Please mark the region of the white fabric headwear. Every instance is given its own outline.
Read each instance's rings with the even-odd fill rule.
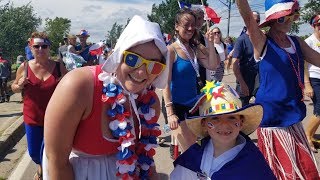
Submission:
[[[122,33],[119,38],[117,42],[113,52],[108,58],[104,64],[102,68],[105,71],[109,73],[114,73],[117,69],[123,58],[123,52],[134,46],[148,42],[153,41],[160,51],[166,60],[166,67],[162,73],[154,80],[153,85],[157,88],[162,89],[166,88],[168,76],[169,54],[161,32],[160,27],[157,23],[150,22],[145,20],[139,16],[135,15],[131,20]]]

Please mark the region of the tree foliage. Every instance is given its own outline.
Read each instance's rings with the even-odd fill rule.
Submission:
[[[57,49],[59,48],[59,43],[63,41],[63,37],[69,33],[71,25],[71,20],[70,20],[66,18],[58,17],[56,17],[53,19],[46,18],[45,21],[45,30],[48,35],[48,37],[52,44],[51,47],[51,54],[53,54],[57,53]]]
[[[107,32],[107,43],[109,43],[113,49],[113,47],[114,47],[117,41],[117,40],[121,34],[123,30],[126,27],[123,25],[121,25],[116,22],[116,23],[113,24],[111,30]],[[127,23],[128,25],[129,20],[128,18]]]
[[[29,3],[25,5],[18,7],[14,7],[12,3],[7,3],[7,4],[0,6],[0,47],[3,51],[5,57],[7,57],[11,59],[15,59],[19,54],[24,55],[24,48],[26,45],[27,40],[30,36],[32,32],[34,32],[41,22],[41,20],[34,11],[33,7]]]
[[[153,4],[152,6],[152,10],[150,15],[148,15],[148,18],[150,21],[158,23],[160,25],[161,29],[164,33],[167,33],[173,35],[174,33],[175,16],[179,10],[179,6],[178,5],[177,0],[163,0],[159,5]],[[201,1],[199,0],[184,0],[184,2],[192,4],[201,4]],[[204,0],[205,5],[206,4],[206,0]]]
[[[320,13],[320,1],[318,0],[308,0],[308,1],[304,6],[302,9],[302,14],[301,18],[303,22],[309,23],[311,17],[317,13]]]

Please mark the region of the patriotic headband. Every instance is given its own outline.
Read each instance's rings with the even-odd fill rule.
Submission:
[[[30,46],[34,45],[35,43],[39,44],[37,43],[43,43],[47,45],[51,45],[50,41],[48,39],[38,38],[32,38],[29,43]]]
[[[310,23],[313,27],[315,24],[319,24],[320,22],[320,15],[318,15],[313,18],[312,19]]]

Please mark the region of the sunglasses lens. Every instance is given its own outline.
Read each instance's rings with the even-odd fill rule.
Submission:
[[[47,49],[48,47],[48,45],[42,45],[41,48],[43,49]]]
[[[148,65],[148,71],[150,74],[157,75],[161,73],[163,69],[163,65],[161,63],[153,61],[150,61]]]
[[[140,58],[136,55],[130,53],[126,55],[125,59],[125,63],[129,66],[133,68],[138,67],[141,62]]]
[[[39,49],[41,47],[39,45],[35,45],[33,46],[35,49]]]

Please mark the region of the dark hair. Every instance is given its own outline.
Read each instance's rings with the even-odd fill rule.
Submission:
[[[313,15],[310,19],[309,23],[312,27],[313,24],[313,20],[319,15],[320,15],[320,12],[317,12],[317,13]]]
[[[195,21],[195,24],[197,19],[197,18],[194,12],[191,10],[187,8],[183,8],[179,10],[175,17],[175,25],[177,25],[181,23],[181,20],[183,16],[188,14],[194,17]],[[189,42],[190,46],[193,48],[197,46],[198,45],[197,36],[198,38],[197,31],[195,30],[193,35]],[[175,30],[177,36],[179,39],[179,33]]]

